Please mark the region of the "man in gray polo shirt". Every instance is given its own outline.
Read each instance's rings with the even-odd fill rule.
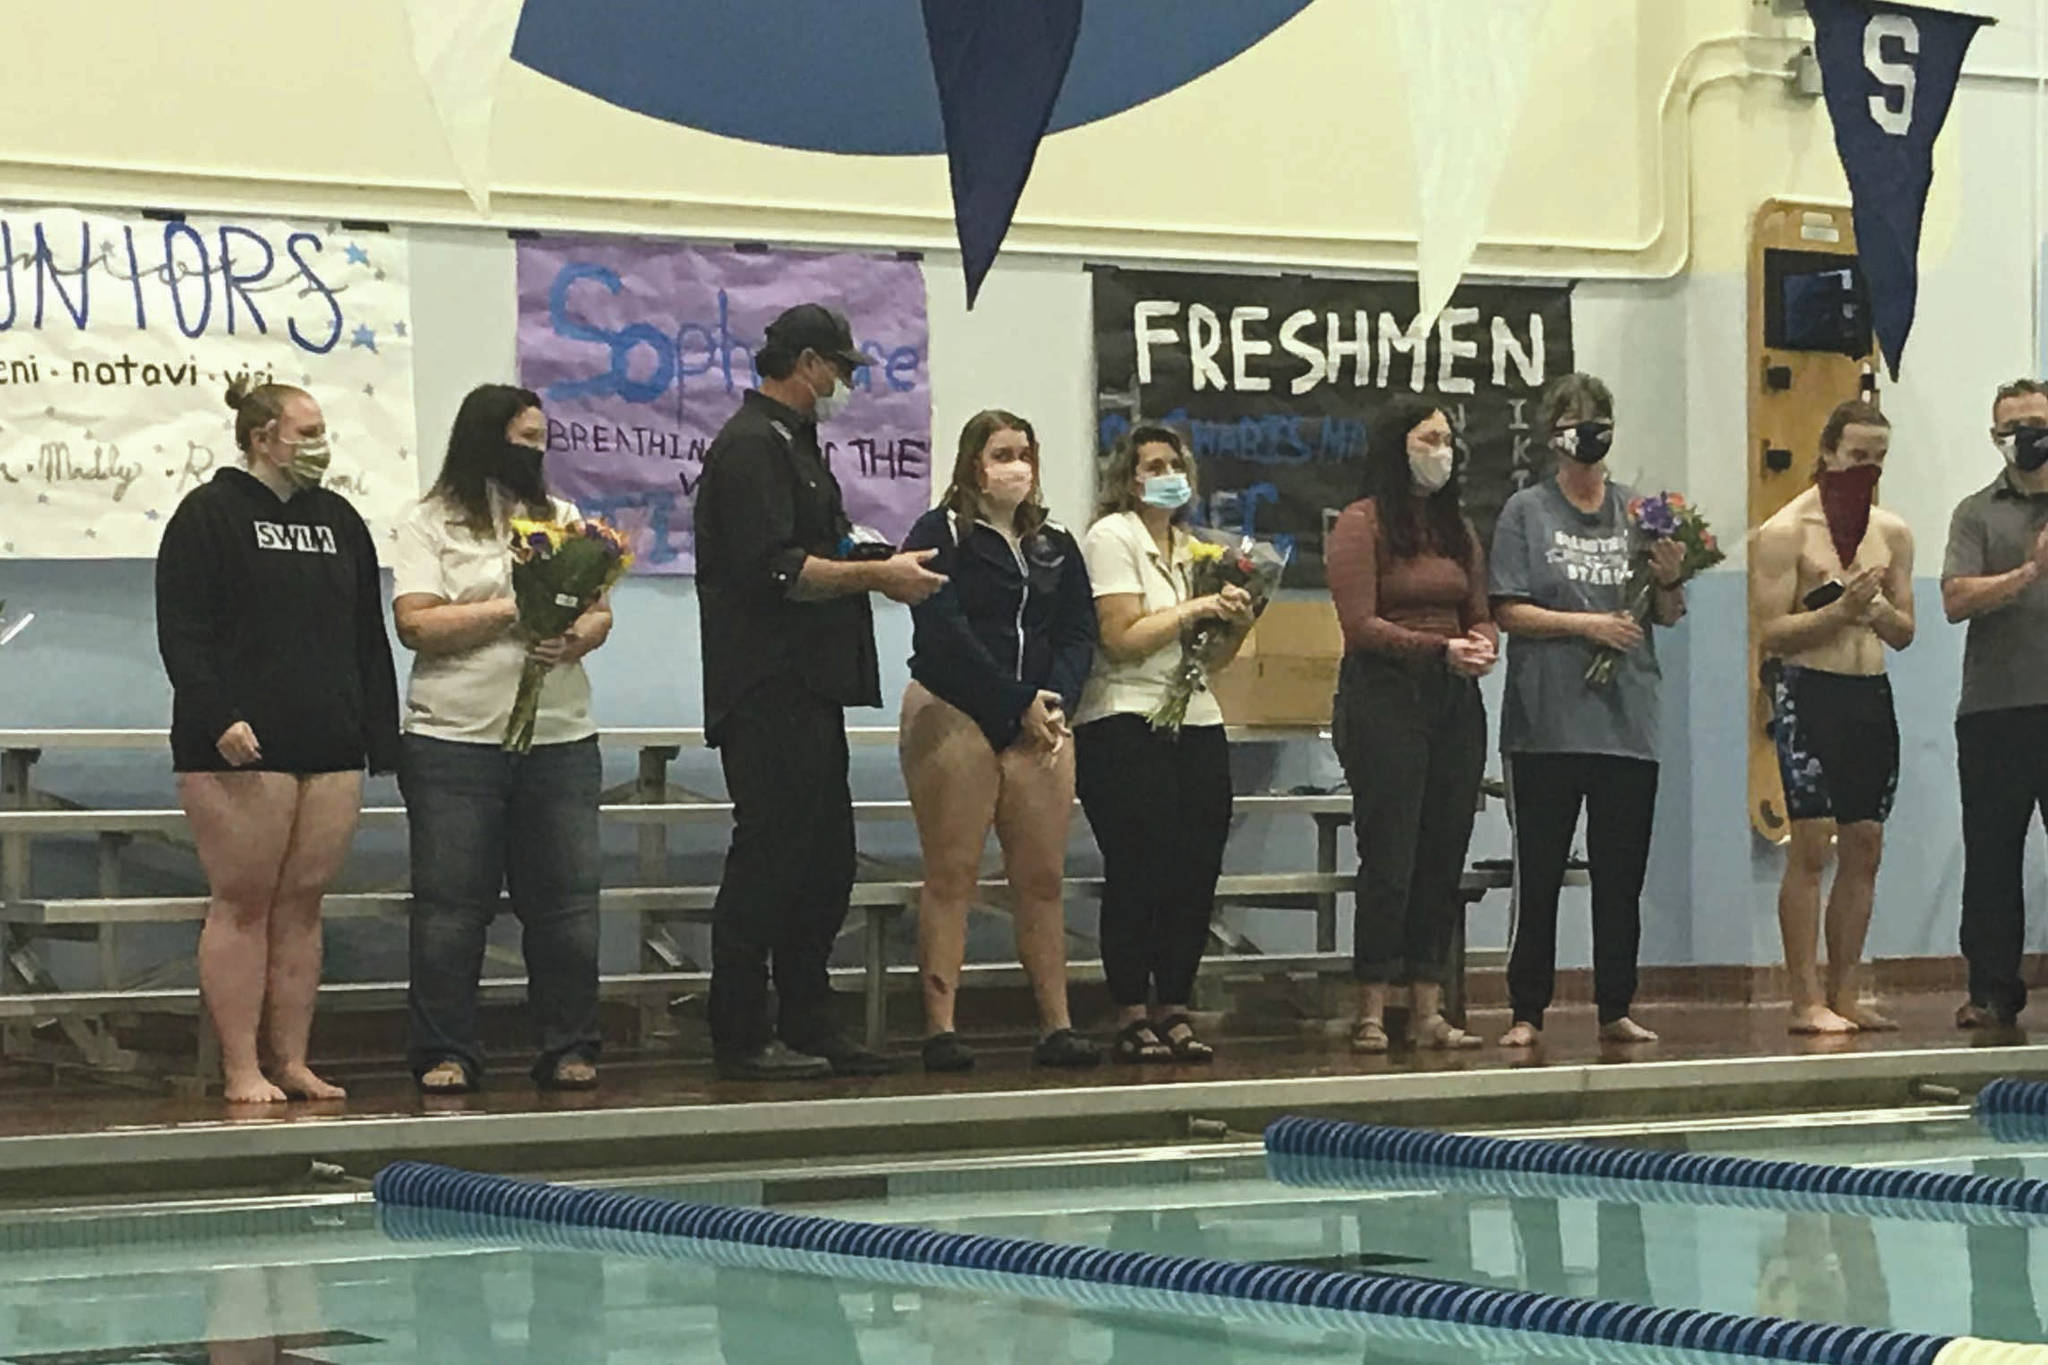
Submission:
[[[1992,435],[2006,466],[1991,484],[1961,501],[1953,514],[1941,585],[1947,620],[1969,623],[1956,728],[1965,846],[1961,947],[1969,968],[1969,999],[1956,1016],[1960,1027],[2013,1024],[2025,1004],[2027,991],[2020,974],[2025,930],[2023,863],[2025,842],[2037,805],[2048,813],[2048,384],[2022,378],[1999,388],[1994,401]]]

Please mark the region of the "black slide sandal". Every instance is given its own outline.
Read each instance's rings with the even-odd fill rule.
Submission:
[[[1124,1064],[1142,1064],[1172,1061],[1173,1051],[1154,1031],[1149,1021],[1141,1019],[1124,1026],[1114,1037],[1111,1050],[1114,1060]]]
[[[1190,1019],[1185,1013],[1178,1013],[1160,1021],[1155,1027],[1157,1034],[1162,1038],[1174,1061],[1189,1064],[1207,1063],[1213,1060],[1216,1050],[1195,1036]],[[1177,1039],[1173,1036],[1176,1029],[1184,1030],[1184,1035]]]

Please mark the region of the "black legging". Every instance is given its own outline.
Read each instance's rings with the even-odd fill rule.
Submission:
[[[1113,1000],[1121,1007],[1188,1003],[1206,943],[1232,810],[1228,744],[1223,726],[1187,726],[1178,733],[1155,731],[1143,715],[1116,715],[1080,727],[1076,733],[1077,791],[1103,857],[1105,880],[1099,936],[1105,976]]]
[[[1577,753],[1518,753],[1508,755],[1510,813],[1515,847],[1514,901],[1507,980],[1514,1022],[1541,1028],[1553,995],[1559,897],[1582,804],[1587,814],[1587,851],[1591,885],[1594,989],[1599,1021],[1604,1025],[1627,1017],[1636,990],[1641,896],[1647,868],[1659,774],[1656,762],[1620,756]]]

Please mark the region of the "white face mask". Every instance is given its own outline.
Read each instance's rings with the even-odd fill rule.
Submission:
[[[832,389],[827,393],[817,397],[814,407],[814,417],[819,424],[830,422],[843,412],[852,395],[850,387],[835,375]]]
[[[1432,494],[1443,488],[1449,481],[1454,469],[1455,451],[1447,445],[1420,453],[1410,452],[1408,458],[1412,478],[1417,488]]]

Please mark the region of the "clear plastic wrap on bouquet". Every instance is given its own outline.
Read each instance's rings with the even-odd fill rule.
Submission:
[[[1227,587],[1241,588],[1251,598],[1250,615],[1254,621],[1276,594],[1291,558],[1291,549],[1252,535],[1196,526],[1185,531],[1192,539],[1189,556],[1189,595],[1192,600],[1215,595]],[[1205,618],[1182,629],[1181,658],[1163,701],[1150,715],[1152,728],[1178,731],[1194,696],[1208,687],[1208,675],[1234,650],[1250,623]]]

